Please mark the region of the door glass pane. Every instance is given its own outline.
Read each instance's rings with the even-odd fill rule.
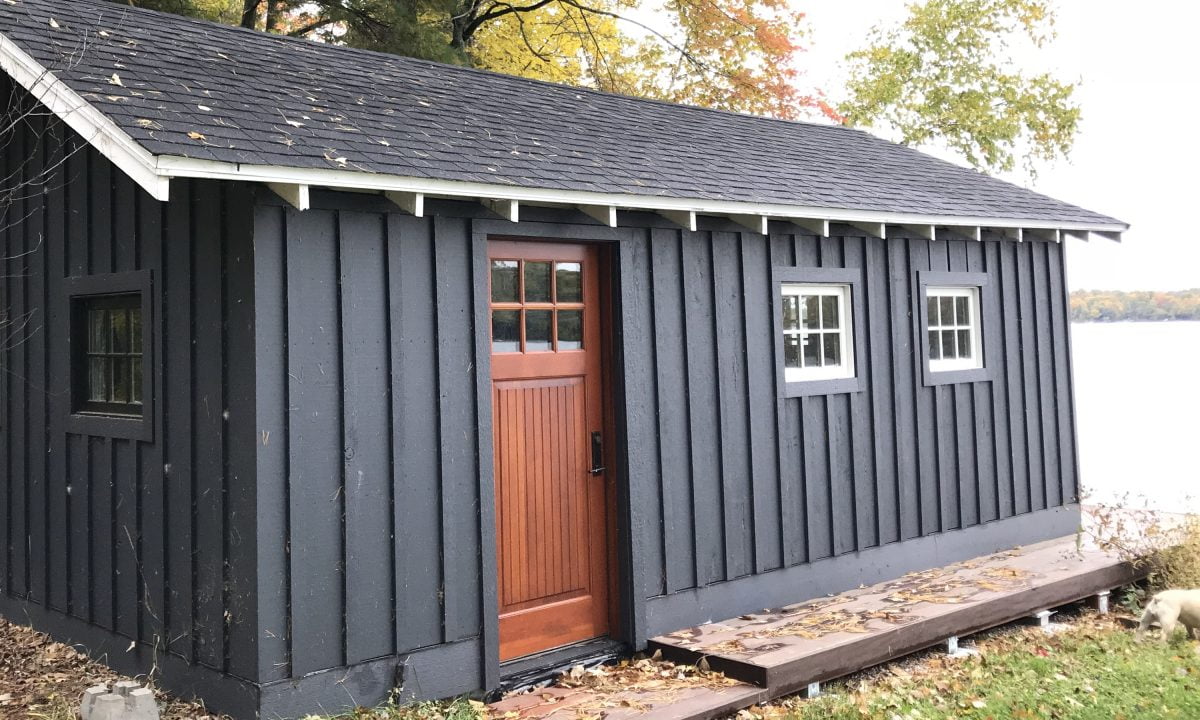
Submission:
[[[547,351],[552,349],[551,325],[553,310],[527,310],[525,320],[525,352]]]
[[[803,367],[818,367],[821,365],[820,360],[820,347],[821,337],[820,333],[811,333],[804,337],[803,344]]]
[[[802,325],[804,329],[820,329],[820,297],[812,295],[802,296]]]
[[[957,345],[960,358],[972,358],[972,346],[969,330],[959,330],[957,333]]]
[[[106,359],[99,357],[89,358],[89,387],[88,400],[94,402],[106,402],[108,399],[108,389],[106,367]]]
[[[518,262],[514,260],[493,260],[491,270],[492,302],[519,302],[518,267]]]
[[[837,332],[827,333],[823,334],[824,362],[824,366],[840,366],[842,363],[840,342],[841,344],[841,334]]]
[[[784,330],[795,330],[799,329],[800,302],[799,297],[792,295],[785,295],[782,299],[782,321]]]
[[[88,350],[91,352],[104,352],[108,351],[106,323],[106,311],[101,309],[94,309],[89,311],[89,345]]]
[[[940,324],[945,325],[951,325],[954,321],[954,297],[939,297],[940,305],[940,314],[941,320]]]
[[[927,297],[927,308],[928,322],[929,326],[934,327],[940,325],[938,309],[939,305],[937,297]]]
[[[954,359],[958,358],[956,347],[956,332],[952,330],[946,330],[941,332],[942,338],[942,355],[943,359]]]
[[[126,311],[122,310],[114,310],[109,312],[109,316],[111,323],[111,348],[114,353],[127,353],[129,350],[129,330]]]
[[[929,357],[932,360],[937,360],[941,359],[941,355],[939,337],[939,331],[928,331]]]
[[[561,303],[570,302],[582,302],[581,271],[581,263],[558,262],[556,266],[555,274],[556,292],[556,301]]]
[[[956,319],[958,325],[963,326],[970,324],[969,307],[968,297],[955,297]]]
[[[557,314],[558,350],[578,350],[583,348],[582,326],[583,310],[559,310]]]
[[[792,368],[801,368],[801,343],[800,336],[795,334],[784,335],[784,353],[785,367]]]
[[[551,302],[551,264],[547,262],[534,262],[526,261],[524,266],[525,294],[524,301],[528,303],[533,302]],[[547,319],[547,328],[549,321]]]
[[[520,352],[520,312],[515,310],[494,310],[492,316],[492,346],[493,352]]]
[[[839,325],[838,311],[840,298],[837,296],[822,296],[821,300],[822,304],[822,313],[823,327],[826,329],[837,329]]]

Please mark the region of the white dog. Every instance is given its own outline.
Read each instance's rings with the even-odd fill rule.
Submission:
[[[1141,619],[1140,625],[1137,631],[1137,639],[1140,641],[1152,623],[1157,623],[1161,628],[1164,643],[1168,640],[1174,632],[1178,624],[1185,625],[1190,639],[1195,631],[1200,625],[1200,589],[1176,589],[1161,592],[1155,595],[1147,605]]]

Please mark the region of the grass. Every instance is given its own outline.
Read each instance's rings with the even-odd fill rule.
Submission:
[[[1046,635],[1036,628],[999,632],[978,640],[979,657],[955,660],[932,653],[872,671],[866,677],[830,686],[825,695],[813,700],[788,699],[744,714],[793,720],[860,720],[868,717],[889,720],[1028,720],[1039,719],[1072,720],[1200,717],[1200,657],[1196,644],[1180,633],[1167,645],[1154,638],[1138,644],[1131,630],[1113,619],[1086,613],[1057,635]]]
[[[303,720],[479,720],[485,717],[485,709],[482,703],[464,698],[450,700],[402,705],[391,702],[375,708],[360,708],[352,712],[336,716],[308,716]]]

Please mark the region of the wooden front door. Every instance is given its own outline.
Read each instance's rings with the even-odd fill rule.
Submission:
[[[594,246],[532,242],[492,241],[489,248],[498,576],[500,659],[507,660],[608,634],[608,506],[604,465],[598,250]]]

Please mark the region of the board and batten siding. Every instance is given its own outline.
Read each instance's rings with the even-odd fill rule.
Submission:
[[[253,416],[253,349],[252,262],[250,240],[251,199],[244,185],[175,180],[172,203],[157,202],[58,120],[34,111],[4,137],[3,177],[30,185],[14,192],[0,224],[0,307],[7,308],[0,361],[0,615],[29,622],[63,641],[79,643],[123,672],[145,673],[157,665],[166,685],[182,692],[218,687],[226,708],[253,708],[254,692],[238,678],[253,679],[256,648],[255,616]],[[68,278],[149,270],[153,297],[145,331],[152,334],[153,434],[148,442],[91,435],[68,429],[70,354]],[[19,104],[31,101],[9,85],[3,93]]]

